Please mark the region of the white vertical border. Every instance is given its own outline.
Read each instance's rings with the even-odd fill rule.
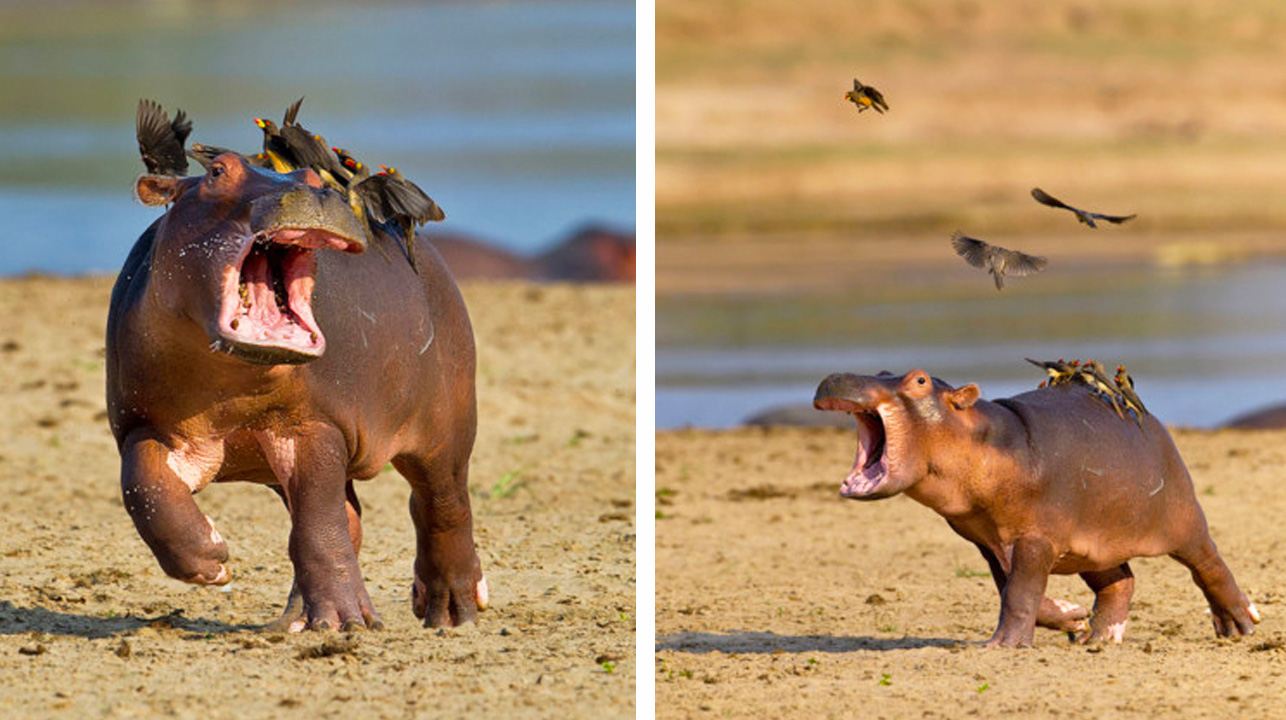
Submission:
[[[655,505],[655,290],[656,286],[655,181],[655,0],[636,0],[636,230],[637,234],[636,311],[636,458],[637,535],[636,556],[636,650],[637,663],[636,718],[655,717]]]

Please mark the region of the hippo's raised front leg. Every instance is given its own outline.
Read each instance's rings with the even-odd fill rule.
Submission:
[[[192,489],[167,462],[171,455],[169,448],[146,432],[137,431],[130,434],[121,445],[121,482],[123,502],[141,536],[154,554],[162,568],[169,576],[194,584],[221,585],[230,581],[230,574],[224,564],[228,557],[226,544],[208,516],[200,511],[192,496]]]
[[[416,530],[417,546],[412,593],[413,612],[428,627],[453,626],[477,621],[477,610],[487,607],[489,590],[473,543],[471,510],[468,489],[467,452],[457,464],[441,456],[427,462],[410,455],[394,458],[393,464],[412,486],[409,508]]]
[[[351,535],[346,489],[348,483],[346,445],[338,430],[325,428],[296,439],[295,467],[283,485],[292,521],[289,543],[289,552],[295,571],[295,584],[303,604],[301,621],[306,619],[306,627],[314,629],[350,629],[360,627],[379,627],[380,621],[366,590],[357,559],[355,544]]]
[[[1089,612],[1084,606],[1064,600],[1051,598],[1045,595],[1042,599],[1038,612],[1036,625],[1068,633],[1082,632],[1088,628]],[[984,546],[976,545],[988,564],[994,583],[1002,597],[1008,576],[994,554]]]
[[[984,644],[988,647],[1024,647],[1033,645],[1035,628],[1054,557],[1052,545],[1045,538],[1021,538],[1014,543],[1011,555],[1011,569],[1002,592],[1001,612],[997,629],[991,638]]]

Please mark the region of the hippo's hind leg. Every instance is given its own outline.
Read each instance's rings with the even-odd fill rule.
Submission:
[[[1170,554],[1189,569],[1195,582],[1202,591],[1210,605],[1215,632],[1219,636],[1248,635],[1253,633],[1255,624],[1260,621],[1260,613],[1239,588],[1230,570],[1220,556],[1213,541],[1207,531],[1198,534],[1187,546]],[[1201,529],[1205,530],[1205,522],[1201,522]]]
[[[198,509],[192,495],[192,489],[176,472],[169,462],[170,449],[155,438],[139,433],[132,433],[121,446],[121,482],[123,501],[140,535],[152,551],[164,571],[172,577],[192,583],[221,585],[230,581],[230,575],[224,564],[228,557],[227,546],[210,519]]]
[[[455,456],[449,450],[427,458],[412,454],[399,455],[393,459],[394,466],[410,483],[412,490],[409,505],[417,536],[417,549],[412,590],[412,610],[429,627],[453,626],[476,621],[478,610],[487,607],[488,589],[473,542],[472,518],[468,488],[468,456],[472,443],[462,443],[464,451]]]
[[[1084,606],[1064,600],[1044,596],[1039,607],[1036,623],[1039,626],[1065,632],[1070,634],[1083,631],[1089,627],[1087,620],[1089,612]],[[978,545],[979,550],[987,562],[998,591],[1003,596],[1007,575],[995,555],[984,546]]]
[[[1108,641],[1118,643],[1122,641],[1128,617],[1130,603],[1134,586],[1133,573],[1126,562],[1118,566],[1104,571],[1093,571],[1080,573],[1081,577],[1095,593],[1095,600],[1093,616],[1090,622],[1090,631],[1077,637],[1077,643],[1096,643]]]
[[[278,619],[264,626],[264,630],[274,632],[294,632],[302,630],[307,624],[307,619],[304,613],[304,602],[296,580],[293,584],[283,613]],[[346,510],[349,534],[355,555],[360,553],[363,536],[361,522],[361,504],[355,492],[353,481],[349,480],[346,486]],[[283,488],[279,485],[271,485],[271,489],[275,491],[289,510],[289,505]],[[367,625],[371,629],[383,629],[383,623],[377,616]]]

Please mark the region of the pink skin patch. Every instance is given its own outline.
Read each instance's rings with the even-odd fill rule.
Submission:
[[[489,588],[485,574],[478,582],[475,591],[476,606],[480,610],[485,610],[489,604]]]
[[[1082,610],[1082,606],[1072,602],[1056,598],[1051,598],[1051,600],[1060,611],[1066,614]]]

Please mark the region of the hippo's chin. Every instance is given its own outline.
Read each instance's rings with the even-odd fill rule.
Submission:
[[[221,291],[220,309],[211,347],[255,364],[298,364],[322,357],[325,349],[325,339],[313,315],[311,301],[316,279],[315,249],[326,247],[345,249],[346,241],[320,231],[293,230],[279,232],[269,237],[259,236],[248,238],[235,263],[225,267]]]

